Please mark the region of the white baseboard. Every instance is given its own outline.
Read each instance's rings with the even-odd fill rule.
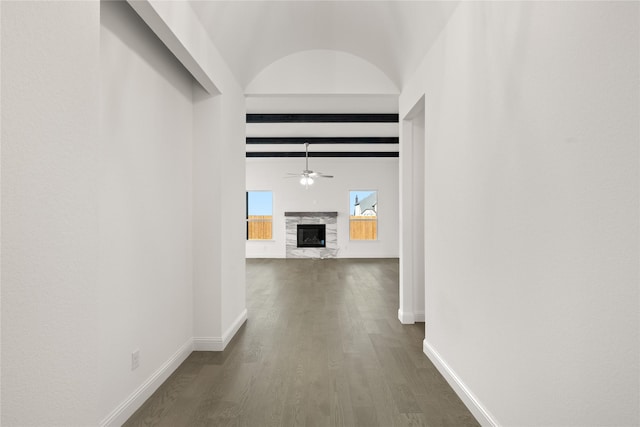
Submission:
[[[426,339],[423,342],[423,351],[443,376],[459,397],[481,425],[487,427],[499,427],[498,423],[488,410],[482,404],[457,375],[446,363],[435,349],[429,345]]]
[[[195,337],[193,340],[195,351],[223,351],[247,319],[247,311],[245,308],[227,330],[223,333],[222,337]]]
[[[398,318],[402,324],[414,324],[416,321],[414,314],[410,312],[403,312],[400,308],[398,311]]]
[[[125,423],[130,416],[141,406],[193,351],[193,340],[190,338],[187,342],[182,345],[173,355],[124,401],[119,405],[106,417],[100,422],[100,426],[120,426]]]
[[[223,343],[225,348],[233,338],[240,328],[247,320],[247,312],[246,307],[238,316],[234,321],[230,327],[223,333],[222,337]]]
[[[120,426],[126,422],[129,417],[141,406],[178,367],[193,351],[223,351],[247,319],[247,311],[245,308],[221,337],[201,337],[191,338],[184,344],[157,370],[139,387],[99,423],[100,427],[113,426]]]
[[[223,341],[221,337],[196,337],[193,339],[194,347],[194,351],[223,351],[225,346],[223,345]]]
[[[425,322],[425,315],[424,311],[416,311],[414,314],[414,321],[417,322]]]

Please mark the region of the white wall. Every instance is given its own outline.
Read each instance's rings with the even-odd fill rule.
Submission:
[[[223,345],[227,345],[247,318],[246,302],[245,269],[246,208],[245,191],[246,186],[245,155],[245,132],[246,114],[245,99],[241,94],[240,87],[234,87],[234,90],[227,89],[223,97],[223,113],[219,120],[224,124],[221,138],[217,143],[221,146],[220,157],[221,164],[219,181],[222,186],[222,197],[218,202],[218,208],[222,210],[222,220],[220,226],[222,230],[221,257],[223,265],[221,281],[222,291],[222,333]]]
[[[136,6],[154,27],[155,36],[125,2],[2,2],[2,398],[2,425],[121,425],[193,349],[196,321],[211,322],[215,342],[221,350],[246,318],[244,284],[244,100],[239,86],[211,45],[188,4],[159,4],[137,1]],[[208,212],[194,195],[194,188],[216,187],[215,216],[203,226],[194,223]],[[205,143],[226,161],[204,158],[198,164],[201,169],[219,167],[214,175],[196,175],[194,142]],[[195,245],[193,234],[216,229],[214,251]],[[220,266],[211,276],[194,278],[194,261]],[[223,106],[211,116],[201,107],[203,98]],[[140,349],[140,368],[131,372],[131,352]],[[195,309],[213,314],[211,318],[198,317]],[[195,85],[191,73],[210,94]],[[177,51],[170,53],[156,37]]]
[[[246,187],[248,191],[269,190],[273,192],[273,241],[246,241],[246,257],[269,258],[282,258],[286,256],[284,211],[327,211],[338,212],[338,257],[344,258],[383,257],[398,257],[399,250],[398,243],[398,158],[309,158],[309,160],[311,169],[334,175],[334,179],[319,179],[308,190],[301,185],[298,179],[284,179],[285,173],[301,171],[304,167],[304,158],[291,158],[247,159],[247,172]],[[349,241],[349,190],[377,190],[379,202],[378,221],[378,241]]]
[[[215,144],[211,143],[212,135],[220,136],[219,122],[207,119],[214,117],[219,117],[222,109],[222,98],[218,96],[211,97],[202,89],[194,87],[194,148],[193,155],[194,177],[193,243],[194,263],[194,337],[198,338],[220,336],[222,328],[220,312],[221,296],[221,287],[210,285],[220,281],[222,265],[220,241],[221,241],[221,230],[219,226],[222,214],[219,205],[222,188],[220,181],[220,163]],[[216,162],[214,167],[210,167],[212,160]]]
[[[222,350],[246,319],[244,261],[244,178],[245,102],[240,86],[188,3],[150,0],[129,2],[156,34],[188,69],[205,90],[196,89],[195,118],[193,124],[196,146],[194,152],[194,204],[197,208],[194,213],[194,287],[194,328],[196,332],[194,347],[200,350]],[[220,329],[209,323],[200,324],[211,320],[212,309],[219,320]],[[218,214],[207,219],[206,213],[218,209]],[[219,265],[220,271],[210,268],[211,264]],[[203,331],[209,331],[206,336],[199,335]]]
[[[638,210],[639,27],[637,2],[513,2],[507,3],[467,2],[461,4],[399,100],[401,118],[426,93],[426,325],[425,352],[452,381],[468,404],[475,397],[474,411],[486,424],[517,425],[639,425]]]
[[[101,2],[101,51],[102,63],[100,175],[100,204],[99,208],[100,250],[98,277],[101,309],[100,347],[102,383],[101,414],[107,414],[143,383],[193,337],[192,236],[192,77],[125,2]],[[140,368],[131,371],[131,354],[135,349],[140,351]]]
[[[205,90],[195,88],[194,121],[194,243],[194,349],[199,350],[223,350],[247,317],[245,305],[244,232],[244,199],[245,177],[244,149],[246,108],[242,90],[188,3],[150,0],[129,2],[159,37],[190,71]]]
[[[412,171],[412,227],[411,227],[413,238],[412,242],[414,259],[412,276],[414,293],[413,310],[415,321],[424,321],[425,281],[425,272],[426,264],[424,261],[425,248],[424,244],[425,240],[425,124],[424,109],[422,109],[414,118],[411,122],[412,128],[412,149],[411,153]]]
[[[98,256],[97,195],[98,174],[100,55],[99,4],[94,2],[4,2],[0,4],[2,12],[1,32],[2,72],[2,307],[1,386],[2,387],[2,426],[59,425],[93,425],[97,424],[100,375],[98,356],[99,305],[96,278]]]
[[[166,139],[178,144],[180,152],[157,151],[155,146],[148,147],[150,168],[156,172],[153,162],[170,169],[164,177],[170,180],[178,177],[177,184],[182,186],[174,199],[175,206],[164,205],[160,218],[169,218],[165,232],[178,228],[190,238],[177,242],[168,255],[177,258],[166,268],[172,268],[186,256],[188,282],[181,288],[154,298],[160,303],[173,298],[180,308],[184,298],[186,311],[178,311],[172,307],[163,307],[162,312],[169,322],[175,323],[170,330],[180,329],[182,325],[190,325],[190,338],[180,346],[174,346],[173,352],[154,359],[153,369],[138,377],[138,386],[131,395],[120,394],[121,403],[102,422],[106,424],[120,424],[146,399],[192,350],[223,350],[246,318],[244,280],[244,146],[244,98],[238,85],[207,36],[188,4],[172,2],[138,1],[129,3],[154,33],[146,32],[148,39],[160,39],[168,49],[164,53],[167,63],[155,59],[152,46],[141,47],[137,52],[150,65],[148,71],[162,75],[175,87],[175,92],[168,87],[155,93],[136,93],[142,100],[131,103],[149,112],[140,112],[141,117],[154,116],[160,123],[146,131],[157,141],[149,140],[155,144]],[[166,69],[169,64],[180,67],[168,52],[172,53],[200,84],[183,85],[173,80],[176,76]],[[174,195],[171,187],[166,189],[166,202]],[[158,79],[153,76],[144,76],[151,82]],[[136,26],[147,29],[141,20]],[[112,403],[108,401],[104,408],[109,408]]]
[[[222,350],[247,317],[245,305],[245,266],[244,261],[245,221],[244,130],[245,114],[243,96],[223,95],[210,97],[200,89],[196,89],[194,130],[195,134],[194,168],[194,294],[195,316],[194,333],[196,350]]]
[[[399,242],[400,248],[399,299],[398,318],[402,324],[412,324],[417,321],[424,322],[424,308],[425,268],[424,251],[425,197],[424,193],[425,185],[425,133],[424,124],[425,107],[424,96],[420,98],[406,113],[402,120],[399,128],[400,132],[400,181],[399,185],[400,199],[400,223]]]

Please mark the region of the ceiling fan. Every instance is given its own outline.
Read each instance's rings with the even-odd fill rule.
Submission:
[[[333,178],[333,175],[328,175],[321,172],[315,172],[309,169],[308,161],[309,157],[308,149],[309,143],[305,141],[305,169],[300,173],[287,173],[287,178],[300,177],[300,184],[304,185],[306,189],[313,184],[315,178]]]

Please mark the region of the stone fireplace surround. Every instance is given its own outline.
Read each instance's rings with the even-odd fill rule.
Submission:
[[[286,250],[286,258],[336,258],[338,250],[337,239],[337,212],[285,212]],[[322,248],[314,248],[310,247],[302,248],[297,247],[297,224],[326,224],[326,247]]]

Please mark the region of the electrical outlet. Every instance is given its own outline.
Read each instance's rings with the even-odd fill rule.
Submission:
[[[138,368],[139,366],[139,350],[135,350],[131,355],[131,370],[134,370]]]

